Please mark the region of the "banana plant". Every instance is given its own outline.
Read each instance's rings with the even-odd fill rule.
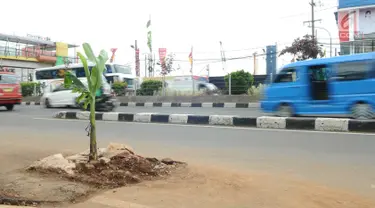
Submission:
[[[97,160],[97,149],[96,132],[95,107],[97,94],[98,90],[102,87],[102,80],[103,73],[105,69],[105,64],[108,60],[108,55],[105,50],[101,50],[99,55],[100,56],[96,57],[89,43],[84,43],[83,46],[84,51],[87,57],[85,57],[82,53],[78,52],[77,54],[81,61],[83,65],[87,81],[87,86],[70,71],[68,69],[65,74],[64,83],[65,88],[72,89],[73,93],[80,93],[80,95],[75,102],[79,103],[83,102],[83,108],[85,109],[90,108],[90,113],[89,120],[90,122],[89,127],[90,127],[88,135],[90,136],[90,148],[89,161],[93,161]],[[93,62],[93,66],[90,71],[88,61]]]

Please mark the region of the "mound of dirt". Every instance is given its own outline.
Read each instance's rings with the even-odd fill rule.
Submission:
[[[78,163],[76,169],[76,174],[67,176],[70,179],[102,188],[114,188],[131,184],[139,183],[143,180],[150,180],[169,175],[174,170],[185,165],[184,163],[175,161],[169,164],[169,160],[159,160],[155,158],[145,158],[126,151],[114,156],[107,162],[103,159],[97,162],[83,163]]]
[[[65,157],[61,154],[52,155],[35,162],[26,169],[26,172],[20,172],[9,174],[0,178],[7,178],[0,181],[0,204],[9,204],[30,205],[51,202],[55,203],[60,202],[71,202],[85,198],[90,194],[101,189],[107,189],[119,187],[142,182],[144,180],[160,179],[171,174],[175,170],[185,167],[185,163],[167,159],[159,160],[155,158],[149,158],[138,155],[129,147],[125,145],[112,143],[106,148],[102,148],[98,149],[98,161],[88,161],[89,151],[85,151],[78,154]],[[36,201],[42,199],[47,201]]]

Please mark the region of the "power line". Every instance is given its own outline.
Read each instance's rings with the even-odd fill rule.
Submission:
[[[284,19],[294,17],[298,17],[309,13],[303,12],[305,13],[301,13],[293,15],[286,16],[278,18],[279,19]],[[320,12],[335,8],[339,7],[337,5],[335,6],[328,7],[320,10],[314,11],[316,12]]]

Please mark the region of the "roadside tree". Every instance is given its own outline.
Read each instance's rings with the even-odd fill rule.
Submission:
[[[298,61],[306,60],[311,58],[315,59],[319,57],[317,56],[323,57],[325,56],[325,52],[323,50],[321,46],[319,46],[316,38],[313,39],[311,35],[304,35],[302,39],[300,38],[295,39],[291,46],[286,47],[286,48],[281,51],[279,56],[281,56],[288,53],[294,56],[294,59]]]

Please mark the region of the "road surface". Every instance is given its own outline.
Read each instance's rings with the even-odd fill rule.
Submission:
[[[153,155],[163,157],[171,157],[195,163],[226,165],[234,169],[255,170],[285,173],[305,179],[313,180],[326,185],[345,189],[366,196],[375,197],[375,136],[368,134],[338,133],[302,131],[234,128],[226,127],[175,125],[108,122],[98,121],[97,127],[99,144],[105,145],[111,142],[120,142],[129,144],[142,154]],[[0,118],[0,143],[4,145],[9,144],[9,149],[14,141],[7,136],[11,132],[19,137],[16,141],[25,146],[35,146],[42,149],[52,145],[63,150],[72,150],[76,151],[86,149],[88,140],[85,130],[88,121],[68,120],[55,120],[51,118],[51,113],[59,110],[42,110],[38,107],[17,107],[16,111],[12,112],[0,111]],[[36,139],[29,139],[29,135],[41,135]],[[134,111],[141,112],[143,108],[133,108]],[[10,148],[6,154],[15,154]],[[201,111],[208,113],[211,109]],[[161,113],[163,108],[158,108]],[[197,113],[200,109],[194,109]]]

